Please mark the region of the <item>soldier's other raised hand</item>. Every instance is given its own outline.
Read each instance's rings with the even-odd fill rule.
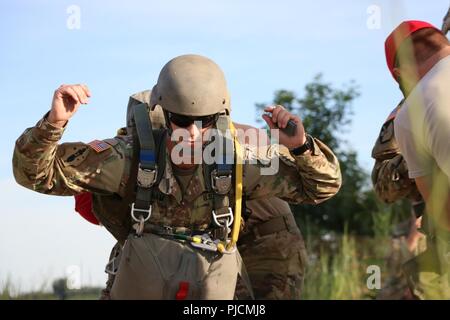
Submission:
[[[59,88],[55,90],[52,102],[51,110],[48,116],[47,120],[54,125],[59,127],[63,127],[66,123],[76,112],[81,104],[87,104],[91,95],[89,88],[86,85],[82,84],[64,85],[63,83]]]
[[[289,120],[292,120],[297,126],[296,132],[294,136],[289,136],[280,130],[279,135],[279,143],[285,146],[290,149],[293,149],[303,145],[306,141],[306,136],[303,124],[300,118],[292,114],[288,111],[281,105],[275,106],[269,106],[264,109],[265,112],[271,113],[271,116],[266,114],[262,116],[270,128],[270,129],[281,129],[285,128]]]

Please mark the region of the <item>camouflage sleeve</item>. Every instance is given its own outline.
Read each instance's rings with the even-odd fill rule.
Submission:
[[[401,154],[397,154],[392,159],[376,160],[372,173],[372,181],[375,192],[379,199],[386,203],[391,203],[409,196],[414,193],[416,189],[414,181],[408,177],[408,171],[406,165],[406,163]]]
[[[244,191],[248,199],[254,199],[275,196],[292,203],[302,203],[317,204],[328,199],[337,193],[341,185],[341,174],[338,160],[331,150],[323,143],[319,139],[314,139],[314,147],[312,152],[308,154],[297,156],[292,156],[287,148],[281,145],[271,145],[264,148],[254,148],[246,146],[244,173]]]
[[[56,195],[72,195],[82,192],[107,193],[105,194],[116,193],[121,194],[123,187],[121,182],[125,171],[125,147],[122,141],[115,139],[110,139],[87,144],[81,142],[57,144],[64,132],[64,128],[55,127],[44,118],[39,121],[35,127],[28,128],[16,141],[13,158],[13,172],[17,183],[32,190],[42,193]]]
[[[378,198],[384,202],[388,203],[392,203],[403,198],[412,196],[416,198],[417,192],[414,181],[408,178],[408,170],[404,159],[400,152],[394,133],[394,118],[386,121],[383,125],[372,151],[372,156],[375,160],[375,162],[371,177],[375,192]]]

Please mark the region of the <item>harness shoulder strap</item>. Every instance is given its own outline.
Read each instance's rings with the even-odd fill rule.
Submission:
[[[227,250],[233,250],[236,244],[239,235],[241,220],[242,198],[242,182],[243,170],[242,163],[241,148],[236,136],[236,132],[230,118],[225,115],[221,115],[216,124],[219,136],[215,139],[219,139],[216,143],[219,148],[218,153],[216,149],[216,164],[205,165],[204,172],[205,182],[209,192],[213,195],[213,210],[212,214],[215,227],[219,227],[221,231],[219,236],[227,245]],[[230,202],[231,195],[234,197],[234,207]],[[231,231],[231,240],[228,244],[228,236]],[[234,180],[235,186],[234,193],[232,186]],[[235,209],[233,214],[232,206]]]
[[[140,154],[139,158],[140,164],[140,168],[147,170],[156,170],[155,153],[155,147],[154,138],[152,132],[152,126],[148,114],[147,106],[144,102],[134,107],[134,118],[138,137],[140,146]]]
[[[159,129],[153,129],[153,136],[155,143],[156,151],[157,167],[157,171],[156,180],[153,186],[154,187],[153,196],[157,196],[155,194],[157,190],[156,186],[158,186],[164,174],[166,165],[166,139],[167,131],[164,127]]]
[[[142,103],[134,106],[134,120],[136,127],[136,131],[139,144],[139,161],[137,177],[137,184],[136,201],[132,204],[131,215],[134,221],[139,222],[143,229],[143,223],[149,219],[151,215],[151,207],[153,199],[153,187],[162,177],[164,171],[165,157],[164,149],[160,149],[165,146],[164,142],[165,130],[152,130],[152,126],[147,108],[147,104]],[[159,169],[156,161],[158,156],[158,161],[163,167]],[[160,143],[155,147],[155,139]]]

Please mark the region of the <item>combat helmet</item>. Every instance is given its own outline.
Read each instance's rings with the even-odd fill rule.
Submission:
[[[224,74],[218,65],[208,58],[198,55],[189,54],[176,57],[168,62],[162,69],[159,75],[157,83],[151,91],[150,104],[152,110],[158,105],[165,111],[187,116],[205,116],[219,113],[230,114],[230,98]]]

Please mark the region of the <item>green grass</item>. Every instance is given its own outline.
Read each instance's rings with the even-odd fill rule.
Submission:
[[[379,266],[381,270],[386,270],[385,262],[386,246],[385,242],[378,238],[367,238],[352,236],[346,233],[336,236],[335,241],[331,243],[318,239],[315,242],[315,247],[314,251],[308,245],[311,258],[306,273],[304,290],[302,294],[303,299],[337,300],[374,299],[379,290],[375,289],[371,290],[367,288],[367,280],[370,275],[366,272],[368,265],[375,265]],[[381,246],[385,250],[380,250]]]
[[[390,231],[394,221],[395,214],[391,209],[374,213],[372,217],[373,221],[373,236],[357,236],[349,234],[346,229],[342,234],[332,233],[317,235],[306,234],[306,242],[310,259],[305,278],[305,286],[302,295],[303,299],[337,300],[374,299],[380,291],[376,289],[369,289],[367,285],[368,276],[372,275],[367,273],[367,268],[373,264],[381,268],[381,286],[388,277],[389,273],[386,259],[391,251],[391,242]],[[310,230],[315,228],[305,228]]]

